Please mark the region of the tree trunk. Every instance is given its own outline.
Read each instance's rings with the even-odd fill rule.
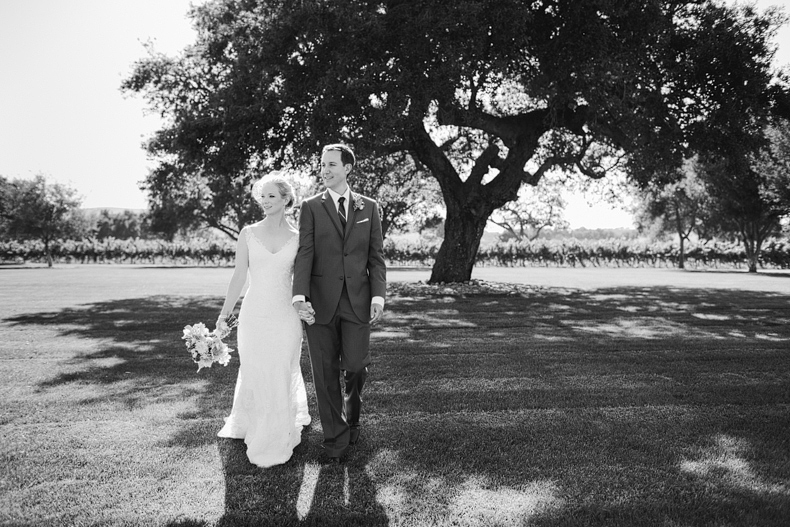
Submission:
[[[752,255],[748,257],[748,272],[751,273],[756,273],[757,271],[757,255],[753,254]]]
[[[749,273],[756,273],[760,250],[761,240],[758,232],[759,230],[759,226],[755,225],[754,222],[747,222],[746,226],[742,230],[742,235]]]
[[[445,237],[436,257],[429,283],[452,282],[462,282],[470,280],[476,257],[489,214],[482,211],[474,211],[461,207],[448,205],[445,226]]]
[[[505,159],[500,158],[500,147],[493,141],[477,156],[467,178],[463,180],[442,148],[435,143],[422,123],[415,127],[409,138],[412,155],[427,167],[439,183],[446,207],[445,236],[437,255],[429,283],[469,281],[482,237],[488,219],[494,210],[518,198],[518,190],[525,179],[524,166],[534,153],[545,126],[546,116],[541,111],[526,124],[520,122],[517,127],[511,122],[500,123],[505,129],[509,123],[509,149]],[[482,182],[493,167],[499,171],[495,178],[487,183]],[[530,182],[535,185],[550,164],[546,164]],[[445,124],[463,126],[469,124],[464,122],[450,122]]]
[[[53,259],[51,253],[51,252],[48,241],[45,241],[45,254],[47,262],[49,268],[53,268]]]
[[[684,227],[683,216],[681,212],[681,205],[677,195],[676,194],[672,201],[674,220],[676,231],[679,237],[679,252],[678,269],[685,269],[685,241],[686,235]]]
[[[678,267],[679,269],[683,269],[685,268],[684,261],[685,256],[684,255],[684,243],[685,239],[681,234],[680,239],[680,245]]]

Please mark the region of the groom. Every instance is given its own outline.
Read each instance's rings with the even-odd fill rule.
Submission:
[[[361,395],[367,376],[367,367],[371,362],[369,350],[370,325],[380,320],[383,313],[386,284],[386,269],[382,251],[383,241],[377,201],[351,192],[347,180],[355,164],[355,156],[350,148],[339,143],[323,147],[321,159],[321,176],[327,190],[304,201],[300,209],[299,247],[294,266],[293,303],[297,312],[310,311],[310,303],[315,314],[315,322],[306,329],[318,408],[324,436],[323,446],[329,457],[337,461],[359,440]],[[344,378],[343,387],[340,381],[341,370]]]

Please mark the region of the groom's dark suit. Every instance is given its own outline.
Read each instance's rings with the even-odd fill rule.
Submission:
[[[306,328],[318,407],[324,435],[324,446],[329,456],[338,457],[344,454],[351,439],[351,428],[358,427],[362,390],[370,361],[369,346],[371,301],[373,296],[384,297],[386,289],[386,269],[382,251],[383,241],[378,207],[376,201],[352,192],[346,211],[347,225],[343,228],[335,203],[326,190],[302,202],[300,214],[300,244],[294,267],[293,296],[301,295],[311,302],[315,313],[315,323]],[[345,396],[341,391],[340,370],[345,372]]]

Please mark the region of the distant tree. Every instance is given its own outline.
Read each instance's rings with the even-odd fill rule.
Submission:
[[[119,239],[140,238],[148,238],[150,235],[150,223],[146,212],[135,212],[130,210],[126,210],[116,213],[111,212],[107,209],[102,209],[93,221],[93,233],[96,238],[103,239],[110,237]]]
[[[86,223],[79,210],[81,199],[75,190],[67,186],[49,182],[44,175],[38,175],[32,180],[20,179],[8,180],[3,177],[0,186],[0,214],[2,218],[2,232],[5,237],[21,240],[39,240],[43,242],[48,265],[52,267],[51,243],[57,239],[71,237],[80,237],[85,234]]]
[[[0,175],[0,236],[4,239],[8,236],[7,229],[7,224],[11,216],[11,211],[10,207],[11,203],[12,195],[15,191],[10,180],[5,177]]]
[[[748,260],[749,272],[756,272],[762,243],[777,227],[782,210],[765,197],[770,182],[754,161],[768,146],[767,130],[774,119],[790,117],[790,94],[787,75],[772,71],[771,62],[776,48],[769,43],[776,31],[787,19],[778,9],[769,9],[763,16],[756,16],[754,5],[741,5],[732,10],[717,3],[707,3],[700,11],[699,27],[706,30],[699,34],[700,46],[687,46],[678,59],[677,89],[687,94],[685,109],[701,108],[700,119],[689,119],[685,125],[688,157],[696,156],[696,179],[703,184],[708,195],[706,217],[698,228],[704,235],[732,233],[742,240]],[[659,183],[654,188],[659,194],[662,188],[676,197],[684,196],[685,207],[693,207],[695,189],[688,185],[679,184],[683,174],[677,170],[649,166],[642,183]],[[677,227],[679,235],[691,225]],[[693,38],[689,32],[684,38]]]
[[[637,214],[642,230],[652,226],[652,232],[677,234],[680,242],[679,268],[683,268],[684,244],[693,232],[703,239],[722,237],[739,240],[744,246],[749,272],[757,272],[762,244],[770,236],[780,232],[780,221],[790,215],[790,173],[787,168],[790,161],[789,138],[786,120],[779,120],[777,124],[767,127],[764,132],[767,142],[753,154],[741,143],[733,144],[725,156],[708,155],[704,162],[696,158],[687,161],[674,178],[663,178],[671,183],[656,184],[642,188]]]
[[[747,258],[749,272],[756,272],[763,243],[769,236],[781,233],[781,220],[790,214],[790,173],[788,167],[790,160],[788,146],[790,138],[787,120],[778,119],[755,133],[757,137],[765,139],[756,147],[737,138],[726,136],[728,148],[724,148],[716,155],[710,155],[701,165],[701,173],[711,198],[711,210],[710,225],[721,232],[734,234],[742,241]]]
[[[162,162],[150,172],[140,188],[148,193],[148,204],[151,230],[171,240],[179,232],[183,233],[206,226],[216,229],[235,240],[243,227],[262,218],[262,212],[250,194],[251,185],[262,175],[266,173],[266,169],[262,167],[221,174],[209,174],[200,170],[192,171],[179,163]]]
[[[407,152],[430,172],[440,186],[446,210],[444,240],[437,254],[430,282],[469,280],[487,220],[494,211],[517,198],[522,184],[537,184],[547,171],[558,168],[600,178],[625,164],[636,179],[650,179],[677,165],[696,143],[704,139],[707,120],[727,94],[745,92],[769,95],[770,37],[779,20],[748,7],[730,7],[700,0],[649,0],[545,1],[497,0],[421,1],[307,0],[294,2],[212,0],[192,9],[199,40],[176,59],[153,53],[139,63],[122,88],[141,93],[169,123],[151,139],[147,149],[163,163],[147,180],[154,210],[172,211],[167,219],[202,220],[221,226],[241,223],[247,209],[239,211],[244,174],[264,158],[302,162],[327,142],[346,141],[361,154]],[[737,127],[750,115],[732,112],[726,126]]]
[[[763,199],[767,202],[786,219],[790,214],[790,119],[777,119],[768,126],[765,131],[768,143],[755,157],[753,161],[754,170],[763,176],[764,182],[761,192]]]
[[[691,234],[702,229],[709,215],[710,199],[705,183],[697,175],[696,160],[688,159],[668,183],[662,183],[658,180],[640,190],[640,198],[635,213],[642,231],[650,227],[654,234],[670,234],[679,236],[679,251],[678,268],[685,268],[685,242],[689,241]]]
[[[783,212],[764,199],[765,179],[750,166],[737,160],[727,159],[709,160],[703,166],[702,176],[709,181],[707,185],[712,198],[711,214],[708,221],[710,227],[720,232],[733,234],[743,243],[749,272],[757,272],[758,265],[763,242],[770,236],[779,232],[781,219]]]
[[[781,136],[775,124],[790,117],[790,97],[786,75],[780,74],[774,78],[769,66],[773,53],[765,53],[763,44],[749,39],[749,35],[755,33],[773,34],[779,22],[786,22],[786,18],[774,11],[768,13],[774,18],[755,19],[740,31],[733,34],[728,20],[713,20],[709,40],[720,42],[735,39],[742,42],[729,56],[716,58],[703,47],[697,49],[699,56],[689,61],[689,77],[710,80],[699,87],[703,90],[701,98],[707,101],[708,109],[706,119],[689,127],[698,161],[698,176],[704,183],[711,199],[710,215],[704,225],[706,229],[735,235],[743,242],[750,272],[756,272],[763,240],[778,231],[780,219],[787,213],[786,203],[781,200],[781,178],[776,180],[776,173],[767,166],[773,142],[771,134]],[[716,88],[725,78],[732,83],[729,89]],[[756,60],[762,68],[742,67]],[[747,15],[753,8],[746,6],[741,13]],[[760,165],[761,157],[767,162]]]
[[[275,170],[275,166],[279,166],[294,187],[298,200],[317,192],[319,188],[316,178],[309,176],[309,168],[302,167],[286,169],[269,161],[259,163],[254,167],[212,178],[203,172],[191,173],[174,164],[162,163],[149,173],[141,188],[148,192],[149,204],[148,216],[151,231],[171,240],[177,235],[184,236],[206,227],[213,228],[235,240],[243,227],[260,220],[264,217],[263,211],[250,194],[252,186],[258,179]],[[289,211],[292,221],[296,221],[298,206]]]
[[[566,205],[561,192],[563,182],[557,178],[545,177],[536,186],[526,185],[521,187],[517,199],[506,204],[491,215],[489,221],[505,230],[504,239],[513,238],[520,241],[524,239],[533,240],[539,237],[543,229],[550,227],[556,230],[563,230],[568,228],[569,224],[564,218],[564,210]]]

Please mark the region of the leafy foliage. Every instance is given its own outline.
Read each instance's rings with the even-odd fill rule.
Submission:
[[[655,182],[641,189],[641,200],[637,206],[636,214],[641,225],[640,230],[650,230],[653,235],[670,234],[678,236],[680,250],[678,266],[684,268],[684,253],[685,245],[694,231],[700,234],[706,228],[705,221],[709,211],[710,198],[705,183],[698,177],[694,159],[685,160],[682,168],[677,170],[675,180],[668,183]]]
[[[754,171],[762,175],[763,181],[760,191],[761,198],[767,203],[779,214],[784,217],[790,216],[790,121],[786,119],[778,119],[766,128],[765,132],[768,142],[767,146],[763,148],[753,160]]]
[[[153,54],[139,63],[123,88],[141,94],[171,122],[150,141],[149,151],[163,161],[146,182],[154,211],[169,221],[203,221],[231,231],[245,219],[245,194],[250,174],[268,163],[304,163],[325,143],[341,140],[354,145],[361,157],[407,152],[439,182],[446,209],[445,240],[437,256],[431,281],[456,281],[469,279],[487,219],[495,210],[516,199],[523,183],[537,184],[549,169],[575,171],[596,179],[625,166],[641,183],[671,171],[693,148],[711,147],[709,130],[750,129],[749,123],[782,89],[769,87],[770,37],[779,20],[775,13],[760,15],[749,8],[731,8],[697,0],[663,0],[572,2],[557,0],[527,3],[517,0],[422,1],[313,0],[269,2],[214,0],[192,10],[199,40],[176,59]]]
[[[698,103],[705,101],[705,120],[689,124],[690,137],[699,156],[697,171],[710,197],[706,229],[737,235],[743,243],[751,271],[756,272],[762,245],[768,236],[776,233],[780,218],[790,209],[790,201],[783,205],[765,199],[768,183],[765,172],[755,164],[755,158],[768,147],[767,127],[778,117],[788,117],[788,91],[786,83],[780,80],[773,82],[770,66],[773,50],[766,47],[765,40],[787,19],[776,10],[769,10],[763,17],[755,17],[754,7],[744,6],[730,12],[726,7],[713,5],[699,21],[706,28],[707,44],[693,48],[696,58],[687,62],[690,66],[686,79],[707,79],[708,83],[700,83],[697,95]],[[715,52],[715,47],[723,43],[732,51],[724,55]]]
[[[147,212],[132,211],[128,209],[116,212],[109,209],[101,209],[97,211],[83,211],[90,226],[93,236],[101,240],[111,237],[119,239],[140,238],[150,238],[154,236],[150,232],[150,221]]]
[[[49,245],[60,237],[79,236],[85,232],[86,224],[78,210],[81,200],[74,189],[67,186],[51,182],[43,175],[37,175],[33,180],[19,179],[9,180],[0,176],[0,231],[4,238],[16,240],[40,240],[44,246],[44,253],[51,268],[52,262]]]
[[[756,272],[762,244],[770,236],[778,233],[781,218],[790,211],[790,204],[765,199],[770,187],[770,182],[766,173],[759,171],[759,167],[755,165],[753,154],[734,147],[732,152],[720,157],[709,157],[701,166],[701,174],[711,198],[711,211],[708,221],[710,226],[721,232],[735,234],[742,242],[748,258],[750,271]]]

